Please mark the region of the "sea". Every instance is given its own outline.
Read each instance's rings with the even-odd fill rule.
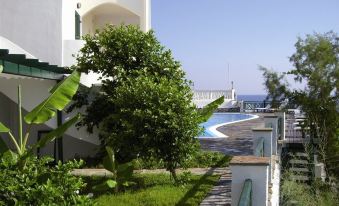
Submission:
[[[237,98],[237,100],[248,101],[264,101],[266,97],[266,95],[238,95]]]

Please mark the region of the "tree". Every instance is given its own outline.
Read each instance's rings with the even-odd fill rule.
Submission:
[[[136,71],[134,77],[128,77],[116,88],[115,93],[111,99],[116,108],[116,112],[105,119],[104,123],[101,128],[101,134],[104,138],[107,144],[111,145],[120,157],[122,156],[126,159],[136,158],[137,156],[145,158],[153,157],[164,161],[166,169],[170,171],[176,181],[175,169],[183,165],[184,161],[198,148],[198,143],[195,137],[200,133],[199,120],[199,116],[195,106],[192,103],[192,95],[188,82],[182,84],[178,84],[178,82],[161,75],[152,75],[146,70]],[[125,71],[120,72],[125,73]]]
[[[167,77],[179,83],[183,82],[185,74],[180,67],[180,63],[174,60],[170,50],[166,50],[158,41],[155,36],[153,31],[143,32],[136,26],[116,26],[108,25],[106,28],[92,36],[88,35],[83,37],[86,43],[79,53],[81,54],[77,57],[78,65],[78,70],[85,73],[94,72],[101,74],[102,84],[100,89],[100,93],[96,94],[93,101],[89,102],[83,101],[87,97],[87,92],[79,93],[76,97],[77,107],[86,106],[87,108],[80,126],[86,126],[89,132],[93,132],[93,127],[98,127],[103,120],[110,114],[115,112],[116,110],[110,99],[115,93],[116,87],[128,77],[132,77],[136,74],[132,71],[145,70],[151,75],[156,74]],[[125,72],[125,76],[122,76],[117,73],[118,69],[123,69]]]
[[[293,75],[295,81],[304,83],[306,88],[300,89],[294,89],[282,91],[282,94],[286,96],[291,102],[300,107],[305,112],[306,118],[305,126],[309,127],[311,139],[319,142],[316,147],[320,156],[321,161],[325,163],[327,172],[333,175],[339,175],[339,165],[337,159],[339,152],[339,113],[337,109],[339,97],[339,39],[337,34],[331,32],[322,34],[307,35],[305,39],[299,38],[295,46],[297,51],[289,58],[295,68],[287,73]],[[281,79],[278,74],[270,75],[265,75],[265,69],[264,72],[265,81],[270,83],[266,85],[273,84],[272,88],[266,86],[270,95],[274,96],[277,90],[271,89],[282,87]]]
[[[259,66],[259,70],[263,72],[264,81],[263,85],[265,86],[268,96],[267,94],[266,100],[271,100],[271,106],[274,108],[278,108],[283,100],[285,100],[288,87],[288,84],[285,78],[285,74],[279,74],[276,72],[262,66]]]

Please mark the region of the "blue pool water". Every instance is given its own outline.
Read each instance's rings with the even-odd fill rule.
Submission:
[[[236,121],[248,119],[253,118],[253,115],[237,113],[214,113],[209,119],[208,121],[201,124],[201,125],[204,129],[204,132],[198,137],[217,137],[214,133],[209,130],[209,127],[219,124],[228,123]]]

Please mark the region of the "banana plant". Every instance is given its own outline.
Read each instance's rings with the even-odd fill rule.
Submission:
[[[0,156],[6,157],[10,156],[15,157],[16,155],[18,159],[27,157],[33,153],[35,149],[43,147],[49,142],[59,137],[70,127],[77,122],[80,118],[80,114],[76,115],[57,128],[53,130],[47,134],[36,143],[29,147],[27,145],[31,130],[34,125],[42,124],[54,117],[57,111],[62,111],[72,99],[72,98],[78,89],[80,80],[80,72],[74,70],[70,76],[61,81],[50,90],[50,96],[43,101],[30,112],[22,119],[21,92],[21,85],[18,86],[18,130],[18,138],[15,138],[10,129],[0,122],[0,133],[7,133],[11,141],[15,147],[15,152],[11,151],[0,136]],[[25,135],[23,135],[23,119],[28,126]],[[0,71],[2,70],[0,67]]]
[[[221,96],[221,97],[206,105],[206,106],[199,110],[198,111],[200,117],[199,120],[200,123],[206,122],[212,115],[215,110],[224,102],[224,96]]]
[[[103,160],[103,164],[104,168],[112,173],[112,178],[107,180],[106,180],[100,184],[93,186],[92,190],[97,191],[102,191],[113,190],[118,191],[118,190],[120,186],[124,186],[126,187],[134,184],[134,182],[129,181],[133,174],[133,166],[131,162],[120,164],[116,161],[114,153],[111,147],[106,146],[105,148],[107,153]]]

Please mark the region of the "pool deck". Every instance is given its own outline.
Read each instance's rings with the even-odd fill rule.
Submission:
[[[263,118],[264,116],[273,115],[269,113],[253,113],[259,116],[259,118],[251,120],[235,123],[230,124],[216,128],[218,129],[216,130],[228,136],[227,138],[199,138],[203,150],[218,151],[228,155],[249,155],[253,154],[252,145],[253,145],[252,136],[253,136],[252,132],[252,128],[264,126],[264,122]]]

